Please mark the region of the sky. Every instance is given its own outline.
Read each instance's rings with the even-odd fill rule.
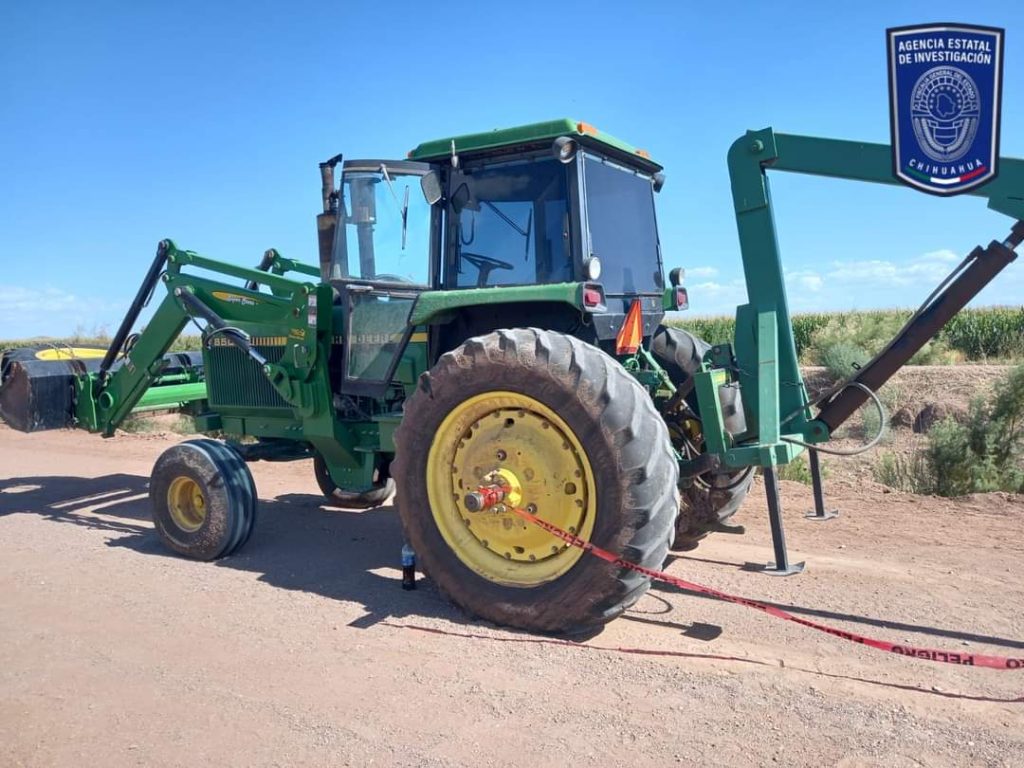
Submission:
[[[880,142],[889,141],[885,28],[944,20],[1007,28],[1001,155],[1024,158],[1024,2],[993,2],[723,3],[665,2],[382,2],[147,2],[39,2],[2,4],[0,20],[0,339],[115,330],[163,237],[210,257],[253,266],[268,246],[296,259],[316,262],[315,216],[320,208],[319,162],[331,156],[400,158],[423,140],[562,117],[583,120],[648,151],[666,167],[667,182],[656,200],[665,265],[685,267],[693,314],[732,314],[745,297],[725,155],[730,144],[746,130],[772,126],[776,131]],[[981,198],[940,199],[907,189],[773,173],[771,183],[791,311],[916,306],[964,253],[1008,233],[1009,219],[987,210]],[[976,299],[975,305],[1022,304],[1024,265],[1014,264]]]

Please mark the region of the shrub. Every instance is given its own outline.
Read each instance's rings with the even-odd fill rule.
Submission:
[[[828,369],[829,373],[836,379],[844,379],[854,374],[858,368],[868,361],[869,355],[861,346],[845,341],[840,341],[831,344],[820,352],[819,362]]]
[[[948,417],[932,427],[928,434],[928,444],[924,454],[933,481],[934,493],[947,497],[964,495],[974,490],[976,473],[975,461],[979,458],[970,451],[968,430]]]
[[[988,400],[978,398],[971,402],[966,425],[949,418],[934,425],[928,434],[926,448],[918,451],[908,460],[889,454],[883,455],[875,468],[876,479],[888,485],[917,493],[933,493],[943,496],[958,496],[973,492],[1001,491],[1024,492],[1024,364],[1012,370],[994,389]]]
[[[915,451],[908,457],[893,453],[883,453],[873,468],[873,473],[875,480],[885,485],[904,491],[921,495],[927,495],[935,493],[934,477],[923,452]]]
[[[776,472],[778,479],[796,482],[806,485],[812,485],[812,477],[809,464],[809,455],[806,451],[788,464],[784,464],[776,466]],[[820,460],[819,467],[823,479],[830,477],[830,467],[826,461]]]
[[[776,469],[777,479],[797,482],[807,485],[812,485],[812,477],[808,463],[804,455],[801,456],[787,464],[779,465]]]

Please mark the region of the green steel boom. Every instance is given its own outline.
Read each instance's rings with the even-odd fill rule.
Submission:
[[[709,369],[697,375],[698,396],[707,413],[719,413],[718,426],[710,437],[711,448],[731,467],[788,463],[804,449],[799,443],[820,443],[829,439],[833,430],[867,397],[860,389],[846,389],[834,402],[843,404],[842,419],[812,416],[798,363],[769,189],[768,171],[783,171],[893,185],[891,146],[805,136],[776,134],[771,128],[748,132],[733,143],[728,155],[734,205],[749,303],[736,308],[735,364],[731,366],[744,392],[748,423],[756,424],[753,438],[731,446],[717,407],[717,388],[725,381],[722,369]],[[1024,217],[1024,160],[1002,157],[999,178],[968,194],[987,198],[989,207],[1018,221],[1008,243],[994,243],[987,249],[979,249],[963,274],[930,302],[931,314],[925,313],[888,345],[886,358],[864,367],[855,379],[877,389],[1013,258]],[[933,332],[921,334],[924,321]]]

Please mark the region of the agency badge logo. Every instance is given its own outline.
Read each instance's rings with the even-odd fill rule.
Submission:
[[[887,29],[891,129],[895,177],[916,188],[937,195],[953,195],[972,189],[995,178],[998,171],[1000,112],[1004,29],[958,24],[931,24]]]

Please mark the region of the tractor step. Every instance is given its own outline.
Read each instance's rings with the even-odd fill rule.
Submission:
[[[98,371],[106,350],[101,348],[48,345],[7,350],[0,353],[0,418],[14,429],[27,432],[74,426],[74,381],[76,377]],[[201,352],[182,352],[165,355],[165,365],[159,383],[175,384],[188,380],[201,380],[203,364]],[[111,368],[120,367],[120,361]]]

